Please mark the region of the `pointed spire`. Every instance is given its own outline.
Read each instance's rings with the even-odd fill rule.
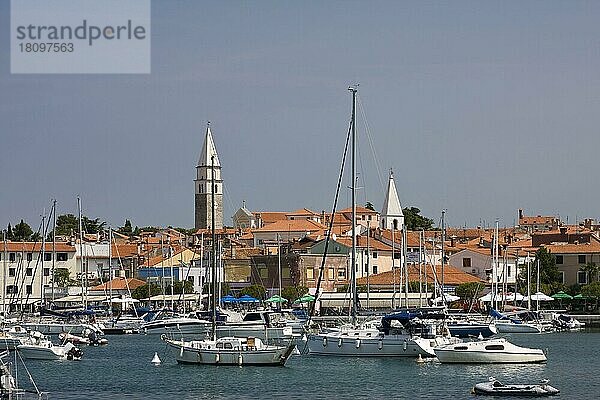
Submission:
[[[208,121],[207,126],[204,144],[202,148],[201,154],[198,162],[198,166],[211,166],[211,156],[215,155],[214,160],[214,165],[220,168],[220,163],[212,135],[210,127],[210,121]]]
[[[393,171],[390,167],[390,173],[387,191],[381,214],[382,228],[387,229],[391,229],[394,223],[394,220],[396,220],[397,229],[401,229],[404,219],[402,208],[397,192],[394,180]]]

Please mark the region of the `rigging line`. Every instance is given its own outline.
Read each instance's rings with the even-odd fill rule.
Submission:
[[[371,133],[370,132],[370,127],[367,120],[366,116],[366,112],[363,105],[361,100],[361,96],[357,93],[357,99],[358,107],[365,125],[365,131],[371,151],[373,155],[375,165],[380,185],[383,191],[385,189],[384,182],[382,177],[383,177],[376,152]]]
[[[45,216],[40,222],[36,234],[35,240],[34,240],[31,253],[33,259],[33,254],[35,251],[36,245],[39,241],[38,237],[40,237],[40,230],[42,235],[46,234],[45,228],[43,224]],[[42,249],[40,245],[40,250],[38,253],[38,255],[32,275],[31,280],[31,291],[33,292],[34,281],[37,270],[37,266],[39,265],[42,252]],[[27,270],[31,264],[32,260],[28,260],[27,268],[26,269],[21,282],[21,289],[25,283],[27,279],[26,274]],[[23,301],[22,303],[23,297],[20,297],[21,303],[21,319],[24,313]],[[26,306],[32,293],[26,293],[26,299],[25,297]],[[42,293],[41,298],[42,300],[43,295]],[[40,302],[41,305],[41,299]]]
[[[329,223],[321,265],[319,269],[319,276],[316,287],[315,295],[315,299],[310,308],[309,317],[306,325],[309,326],[315,309],[317,299],[319,295],[320,286],[323,278],[324,270],[329,244],[331,238],[333,226],[339,195],[340,188],[342,183],[344,171],[352,129],[354,123],[352,120],[349,124],[345,145],[341,163],[340,172],[339,176],[333,204],[332,211]]]

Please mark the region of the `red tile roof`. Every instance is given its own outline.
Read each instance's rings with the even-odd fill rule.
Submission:
[[[41,242],[33,243],[35,242],[14,242],[10,241],[6,243],[6,252],[37,252],[41,251]],[[57,252],[75,252],[75,246],[69,244],[65,242],[55,242],[55,248]],[[52,252],[52,242],[47,242],[44,246],[44,252]],[[0,252],[5,250],[4,243],[0,241]]]
[[[124,278],[118,277],[110,281],[92,288],[89,290],[96,291],[101,291],[110,290],[111,286],[113,290],[127,290],[125,289],[133,290],[138,287],[145,285],[144,281],[134,278],[130,278],[126,279]]]

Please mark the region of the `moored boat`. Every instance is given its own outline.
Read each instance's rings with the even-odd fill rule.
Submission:
[[[33,332],[28,341],[16,347],[21,354],[23,358],[33,359],[54,360],[66,359],[67,360],[80,360],[83,354],[81,350],[71,343],[67,343],[64,345],[56,345],[42,335],[38,332]]]
[[[492,377],[486,382],[479,383],[474,386],[472,392],[478,395],[505,396],[532,397],[540,397],[556,395],[560,393],[560,390],[548,384],[548,380],[544,380],[539,384],[504,384]]]
[[[293,343],[283,346],[270,345],[265,343],[259,338],[247,337],[249,338],[231,337],[225,337],[214,340],[193,340],[189,341],[168,339],[164,335],[162,338],[171,349],[178,363],[222,365],[240,365],[283,366],[292,354],[295,347]]]
[[[539,363],[547,361],[546,356],[542,350],[522,347],[515,345],[503,338],[478,341],[467,342],[439,347],[434,349],[435,354],[440,362],[445,363]]]

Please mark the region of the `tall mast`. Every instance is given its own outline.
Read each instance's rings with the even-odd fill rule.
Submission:
[[[407,257],[407,235],[406,226],[407,225],[403,224],[403,243],[402,247],[403,251],[403,265],[405,277],[404,281],[405,291],[405,300],[406,308],[408,309],[409,307],[408,300],[409,282],[408,265],[406,257]]]
[[[356,154],[356,101],[357,87],[352,86],[347,89],[352,92],[352,154],[351,158],[352,162],[351,187],[352,213],[352,243],[351,266],[351,282],[352,304],[352,323],[354,327],[356,324],[357,301],[356,284],[356,168],[355,164]]]
[[[281,255],[281,251],[280,236],[278,232],[277,236],[278,250],[278,278],[279,290],[279,294],[280,300],[282,295],[282,276]],[[278,303],[278,309],[281,309],[281,299]]]
[[[216,274],[216,245],[215,222],[215,197],[214,174],[214,154],[211,154],[211,221],[212,243],[212,290],[213,288],[212,297],[212,337],[215,342],[216,340],[216,301],[217,297],[216,293],[217,289]]]
[[[52,291],[52,301],[54,301],[55,297],[55,280],[54,276],[55,272],[56,248],[56,201],[54,198],[53,203],[53,227],[52,250],[52,271],[51,275]]]
[[[109,312],[111,319],[113,315],[113,302],[112,304],[113,293],[112,288],[113,290],[112,283],[113,276],[112,271],[112,229],[109,225],[109,244],[108,248],[109,256],[109,262],[108,266],[109,274],[108,280],[109,278]]]
[[[370,250],[369,246],[370,230],[370,220],[368,220],[367,240],[366,241],[366,277],[367,289],[366,308],[370,310],[370,286],[369,282],[370,266]]]
[[[41,232],[42,230],[41,250],[39,254],[41,258],[40,284],[40,309],[43,305],[44,301],[44,293],[43,276],[45,257],[46,221],[45,207],[43,211],[42,222],[42,227]],[[35,273],[32,282],[32,290],[34,285],[33,285],[35,278]]]
[[[4,314],[5,318],[7,314],[6,311],[6,291],[7,263],[7,245],[6,230],[3,230],[3,242],[4,246],[3,251],[3,267],[2,290],[2,303],[3,307],[2,310]]]
[[[445,298],[444,289],[445,279],[444,275],[445,275],[444,271],[445,267],[445,253],[444,249],[445,239],[445,214],[446,210],[444,209],[442,210],[441,227],[442,230],[441,237],[441,290],[442,304],[446,305],[445,304]]]
[[[78,207],[79,228],[80,250],[80,257],[81,275],[82,297],[82,302],[85,309],[87,309],[87,298],[86,293],[87,287],[86,289],[87,279],[87,270],[84,266],[83,241],[82,216],[81,206],[81,202],[80,197],[77,197]]]

